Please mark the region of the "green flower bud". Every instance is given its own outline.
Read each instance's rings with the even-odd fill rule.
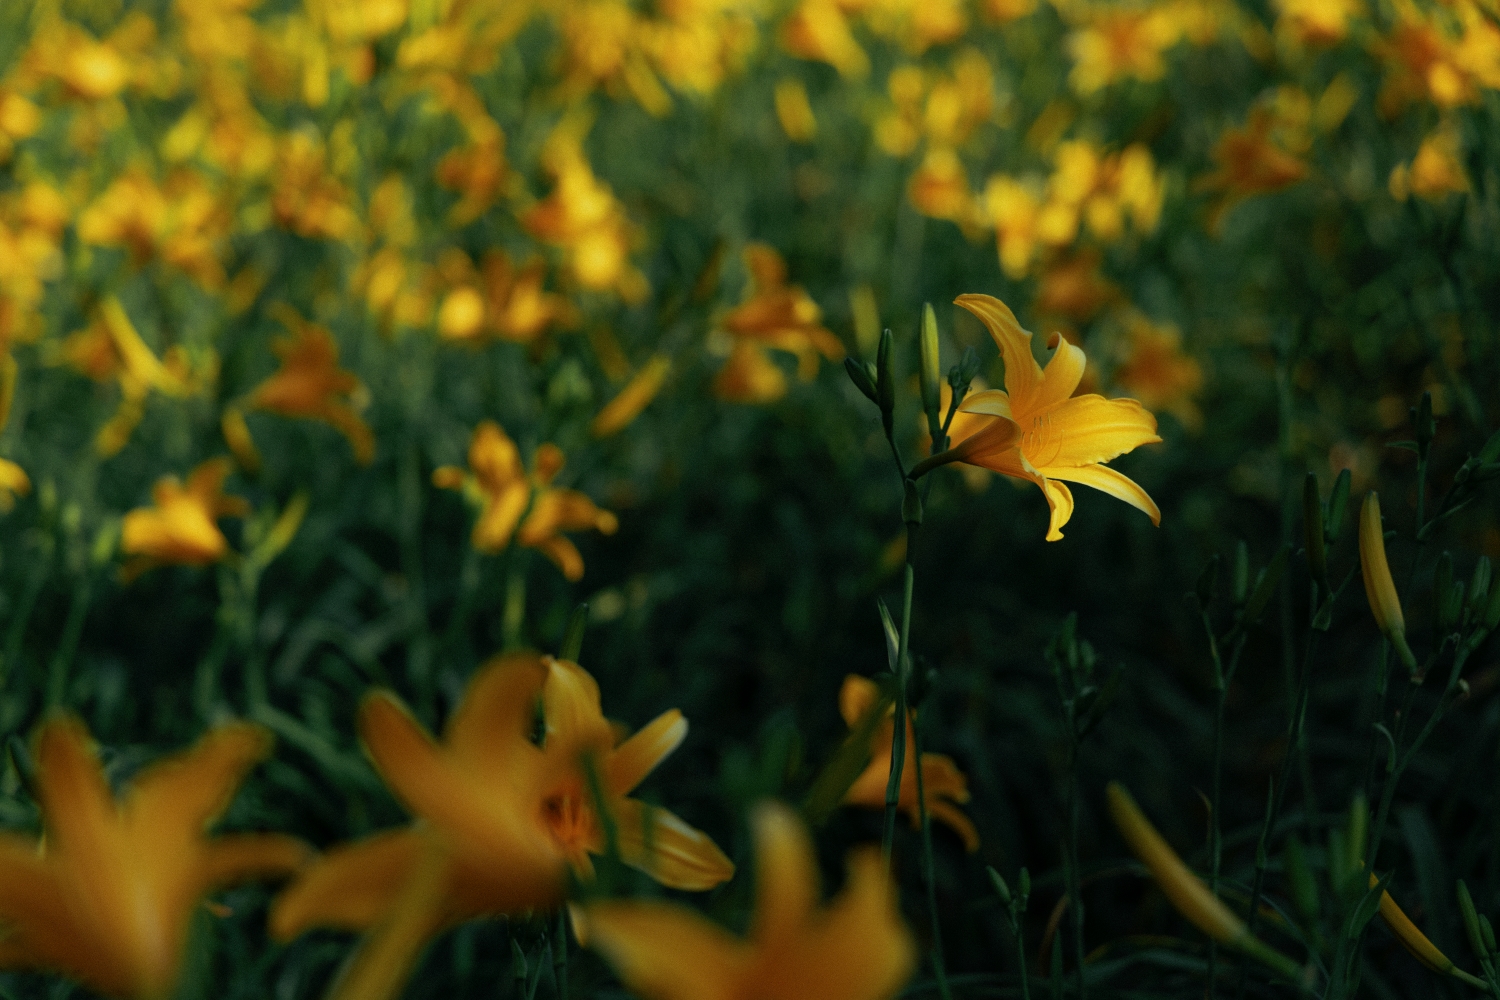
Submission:
[[[920,338],[921,386],[923,407],[928,419],[930,433],[936,437],[941,428],[940,405],[940,357],[938,328],[934,310],[930,303],[924,304]]]
[[[844,366],[849,377],[862,394],[866,396],[872,403],[879,405],[879,400],[874,379],[872,379],[865,365],[850,357],[845,357]]]
[[[1471,617],[1477,620],[1481,620],[1488,596],[1492,577],[1492,566],[1488,556],[1481,556],[1475,566],[1468,590],[1468,607]]]
[[[888,328],[882,332],[878,351],[876,387],[877,391],[877,402],[881,409],[885,431],[888,437],[892,435],[894,427],[895,389],[893,335]]]
[[[987,866],[986,870],[996,894],[1003,904],[1009,906],[1012,901],[1011,891],[1002,876],[992,867]]]
[[[902,519],[908,525],[921,525],[923,518],[923,506],[917,485],[912,479],[904,479],[904,494],[902,504]]]
[[[1247,598],[1249,583],[1249,560],[1248,547],[1242,539],[1237,543],[1233,569],[1233,601],[1237,608],[1243,606]]]
[[[1475,954],[1482,959],[1488,956],[1479,922],[1479,918],[1466,884],[1460,878],[1456,885],[1458,902],[1468,939]]]
[[[1350,470],[1346,467],[1338,474],[1329,499],[1325,527],[1328,540],[1335,540],[1339,537],[1347,511],[1351,480]]]

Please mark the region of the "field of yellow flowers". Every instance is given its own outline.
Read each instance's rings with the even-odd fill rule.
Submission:
[[[1500,5],[1494,0],[0,0],[0,1000],[348,1000],[637,997],[647,1000],[1500,997],[1500,579]]]

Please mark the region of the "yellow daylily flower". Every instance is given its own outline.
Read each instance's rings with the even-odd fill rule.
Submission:
[[[1066,481],[1091,486],[1139,508],[1159,525],[1160,509],[1138,484],[1103,463],[1143,444],[1159,442],[1155,417],[1132,399],[1108,399],[1096,394],[1072,396],[1083,376],[1086,363],[1084,352],[1054,333],[1048,346],[1054,351],[1044,371],[1031,354],[1031,333],[1022,329],[1007,305],[991,296],[970,294],[954,301],[981,320],[999,347],[1004,362],[1006,389],[973,393],[960,404],[961,412],[991,416],[991,422],[948,451],[923,463],[927,468],[957,460],[1035,483],[1043,490],[1051,511],[1047,541],[1059,540],[1075,505]]]
[[[477,550],[489,554],[501,552],[513,538],[521,545],[541,550],[572,582],[582,578],[584,567],[580,552],[562,533],[593,529],[607,535],[618,529],[618,519],[579,491],[550,486],[565,461],[562,451],[550,443],[540,446],[533,458],[533,473],[527,476],[515,444],[497,423],[486,419],[475,428],[468,454],[469,472],[449,465],[435,470],[431,479],[437,487],[463,491],[482,507],[470,539]]]
[[[750,279],[746,300],[722,318],[719,325],[736,340],[736,351],[714,384],[720,397],[736,401],[770,401],[785,393],[785,381],[771,377],[765,368],[776,368],[762,351],[738,350],[742,345],[788,352],[797,357],[799,378],[810,381],[816,374],[820,355],[834,362],[845,356],[841,341],[821,325],[821,310],[801,286],[787,285],[787,267],[779,254],[767,244],[751,243],[744,250],[744,263]]]
[[[949,756],[935,753],[923,753],[920,761],[927,812],[932,819],[945,823],[959,835],[970,853],[978,849],[980,840],[975,826],[957,805],[970,799],[966,778]],[[850,787],[843,800],[845,804],[884,808],[887,784],[889,779],[894,731],[894,710],[892,706],[888,718],[882,721],[872,737],[870,763]],[[878,698],[878,685],[866,678],[851,674],[844,679],[839,698],[840,712],[847,726],[855,727]],[[907,723],[907,757],[902,776],[897,808],[908,816],[914,828],[921,826],[917,794],[916,769],[911,766],[914,737],[911,720],[916,714],[911,709]]]
[[[355,407],[365,394],[364,386],[355,374],[338,366],[338,346],[327,328],[306,321],[289,308],[281,308],[278,315],[291,334],[273,341],[272,349],[281,361],[281,367],[247,395],[243,406],[288,417],[316,420],[329,424],[348,439],[358,462],[366,465],[373,459],[375,442],[373,434]]]
[[[445,928],[477,917],[554,909],[564,901],[568,866],[585,878],[593,871],[588,855],[605,847],[580,761],[592,753],[616,824],[622,856],[667,885],[702,890],[730,878],[734,867],[712,841],[671,814],[624,797],[683,739],[688,724],[673,709],[616,746],[614,730],[601,714],[597,684],[578,665],[526,652],[499,656],[477,671],[438,744],[389,691],[367,697],[359,718],[363,740],[380,773],[417,820],[410,827],[382,832],[333,850],[308,869],[273,904],[270,929],[283,940],[316,926],[372,931],[358,964],[402,971],[423,942]],[[399,978],[373,987],[366,997],[390,995],[400,986]],[[369,974],[350,976],[367,983]]]
[[[1215,229],[1228,211],[1244,199],[1258,194],[1274,192],[1297,183],[1307,176],[1309,167],[1301,157],[1288,149],[1274,136],[1279,124],[1273,114],[1265,108],[1255,108],[1243,128],[1229,128],[1221,135],[1212,155],[1219,168],[1194,182],[1194,190],[1222,192],[1220,198],[1210,211],[1210,224]]]
[[[786,17],[782,23],[780,33],[781,44],[787,51],[798,58],[825,62],[833,66],[846,78],[860,78],[869,71],[869,58],[854,36],[844,12],[835,0],[803,0]]]
[[[816,137],[817,121],[813,111],[803,81],[794,77],[786,77],[777,82],[774,92],[774,106],[778,120],[785,135],[794,142],[808,143]]]
[[[259,726],[233,722],[209,731],[192,748],[166,758],[140,772],[117,800],[112,793],[84,725],[72,717],[54,717],[43,724],[36,738],[37,788],[46,831],[41,841],[9,832],[0,836],[0,920],[7,933],[0,945],[0,967],[55,970],[76,978],[103,995],[162,1000],[172,995],[193,910],[207,893],[238,882],[290,873],[310,854],[301,842],[281,834],[238,834],[208,837],[205,830],[223,813],[245,773],[271,750],[271,736]]]
[[[897,910],[895,893],[877,851],[866,848],[851,854],[844,891],[826,907],[818,906],[819,878],[811,843],[799,819],[786,806],[764,803],[752,815],[756,844],[756,904],[748,939],[739,939],[685,907],[658,901],[605,901],[584,906],[582,920],[590,946],[601,952],[632,991],[648,1000],[728,1000],[750,996],[770,1000],[885,1000],[895,996],[910,975],[916,959],[915,945]]]
[[[220,255],[234,218],[227,202],[200,173],[185,169],[173,171],[161,185],[140,168],[131,168],[114,179],[77,217],[77,234],[85,244],[126,248],[134,265],[140,267],[155,257],[187,274],[208,291],[218,291],[226,279]]]
[[[1450,194],[1470,191],[1470,184],[1461,161],[1461,137],[1455,124],[1449,120],[1424,138],[1411,164],[1400,163],[1394,168],[1389,176],[1388,189],[1394,199],[1403,201],[1412,194],[1433,201],[1440,201]]]
[[[440,306],[437,319],[439,334],[446,340],[474,341],[486,336],[514,342],[529,343],[551,328],[570,326],[576,320],[576,312],[566,297],[544,290],[547,266],[541,259],[532,259],[517,267],[503,250],[485,255],[476,274],[465,256],[462,263],[459,284],[447,294]]]
[[[565,133],[555,138],[544,158],[556,182],[548,197],[522,214],[521,224],[535,237],[564,250],[571,275],[583,288],[599,291],[613,290],[626,302],[637,302],[649,291],[644,275],[629,262],[633,231],[623,207],[608,184],[597,179],[581,148],[581,138]]]
[[[219,561],[229,552],[228,543],[215,521],[223,516],[244,517],[249,513],[249,505],[243,498],[223,494],[223,484],[231,469],[229,459],[220,457],[205,461],[191,473],[185,486],[173,475],[159,479],[153,489],[153,506],[133,509],[124,516],[121,527],[121,551],[130,557],[123,570],[128,580],[155,566],[166,564],[204,566]]]
[[[1411,920],[1388,892],[1383,891],[1379,905],[1379,913],[1397,939],[1408,952],[1429,970],[1457,978],[1480,990],[1488,989],[1485,982],[1461,969],[1438,948]],[[1372,872],[1368,883],[1372,889],[1379,884],[1379,880]]]

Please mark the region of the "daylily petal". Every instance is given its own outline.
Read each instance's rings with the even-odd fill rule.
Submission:
[[[928,809],[930,821],[945,823],[958,834],[964,843],[966,851],[971,853],[977,850],[980,845],[980,837],[974,825],[964,812],[948,802],[939,800],[929,802]]]
[[[820,881],[807,832],[797,817],[787,807],[774,803],[757,806],[751,818],[755,839],[756,908],[750,937],[763,947],[776,947],[781,942],[793,939],[800,933],[820,895]]]
[[[34,968],[55,968],[83,974],[85,962],[96,983],[109,973],[110,965],[81,933],[68,908],[67,901],[32,841],[13,835],[0,835],[0,922],[15,936],[6,938],[6,944],[15,941],[14,953],[0,964]]]
[[[677,709],[663,713],[613,750],[606,761],[604,769],[606,789],[615,795],[624,795],[636,787],[660,762],[680,745],[687,734],[688,722]]]
[[[530,500],[530,491],[522,481],[517,481],[487,496],[483,509],[474,526],[471,538],[473,546],[479,551],[492,554],[500,552],[508,545],[518,526]]]
[[[598,684],[590,674],[575,663],[546,656],[543,661],[549,671],[544,692],[547,749],[550,754],[555,748],[570,758],[584,748],[592,747],[602,752],[613,746],[613,735],[603,717]]]
[[[990,389],[973,392],[963,399],[958,412],[995,416],[1013,419],[1014,415],[1009,394],[1003,390]]]
[[[1070,398],[1079,385],[1086,367],[1086,357],[1082,349],[1068,341],[1059,333],[1052,333],[1047,346],[1054,352],[1046,365],[1036,400],[1038,407],[1046,407]]]
[[[236,721],[216,728],[202,737],[191,749],[164,759],[139,773],[124,806],[134,822],[158,838],[198,837],[226,808],[249,769],[271,751],[271,734],[261,726]]]
[[[893,886],[877,851],[866,847],[851,856],[845,889],[816,923],[804,931],[803,945],[776,959],[774,969],[767,970],[770,982],[785,984],[782,989],[766,988],[765,995],[817,997],[821,1000],[859,1000],[895,996],[911,972],[916,960],[915,948],[900,918]]]
[[[1133,399],[1110,399],[1092,394],[1069,398],[1060,405],[1036,415],[1022,442],[1022,450],[1036,469],[1080,466],[1107,461],[1140,445],[1159,441],[1156,418]]]
[[[1035,470],[1028,471],[1028,465],[1018,446],[1022,439],[1021,430],[1015,421],[1003,416],[996,416],[953,447],[950,452],[956,460],[992,469],[1003,474],[1025,478],[1031,478]]]
[[[523,476],[519,452],[515,444],[495,421],[487,420],[480,423],[474,431],[468,455],[469,465],[483,487],[489,492],[495,491],[512,481]]]
[[[1070,490],[1063,483],[1048,479],[1043,479],[1040,484],[1050,507],[1049,530],[1045,540],[1052,541],[1060,540],[1063,536],[1061,529],[1070,520],[1074,507],[1074,501]]]
[[[840,713],[845,723],[852,728],[857,725],[879,697],[879,686],[874,682],[860,675],[850,674],[845,677],[839,696],[839,705]]]
[[[391,1000],[400,993],[423,947],[444,923],[445,890],[448,882],[448,861],[445,852],[432,843],[424,848],[388,914],[366,937],[330,992],[330,1000]]]
[[[310,858],[312,852],[306,844],[293,837],[280,834],[236,834],[217,837],[205,847],[198,881],[202,892],[239,883],[251,878],[283,876],[294,872]]]
[[[286,942],[314,926],[361,930],[370,926],[392,907],[406,878],[416,866],[423,848],[424,837],[418,830],[408,827],[381,833],[331,850],[302,872],[292,884],[275,898],[268,920],[273,938]]]
[[[1132,480],[1108,466],[1094,464],[1067,468],[1047,468],[1042,472],[1050,478],[1061,479],[1090,486],[1126,502],[1147,514],[1155,525],[1159,526],[1161,517],[1159,508],[1149,495]]]
[[[1017,412],[1029,412],[1036,408],[1036,403],[1043,379],[1043,373],[1031,351],[1031,334],[1023,329],[1008,306],[995,297],[979,294],[966,294],[954,299],[955,303],[977,317],[985,326],[1001,351],[1005,372],[1005,385]]]
[[[563,572],[565,578],[572,582],[576,582],[581,579],[584,573],[584,565],[582,557],[574,543],[563,535],[554,535],[543,539],[533,545]]]
[[[736,1000],[749,962],[748,949],[729,934],[691,911],[664,902],[601,902],[583,908],[583,920],[590,946],[604,955],[634,991],[653,1000]]]
[[[109,869],[110,851],[109,825],[114,813],[112,796],[86,730],[76,718],[55,717],[43,724],[37,737],[38,791],[47,827],[55,849],[68,852],[82,869],[85,885],[92,881],[96,885],[114,879]]]
[[[646,805],[634,799],[620,799],[613,805],[621,855],[627,862],[645,872],[664,886],[691,891],[704,891],[730,879],[736,867],[709,837],[666,810]]]
[[[548,672],[540,656],[528,651],[500,655],[489,660],[472,676],[462,699],[447,723],[444,740],[453,756],[475,767],[503,765],[514,757],[518,747],[526,742],[535,722]]]

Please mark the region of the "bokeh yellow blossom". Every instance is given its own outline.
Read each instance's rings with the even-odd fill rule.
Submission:
[[[1415,157],[1409,165],[1402,163],[1393,168],[1388,181],[1388,190],[1393,198],[1402,202],[1412,195],[1433,201],[1440,201],[1450,194],[1467,192],[1470,188],[1469,181],[1461,161],[1461,140],[1458,128],[1451,122],[1446,122],[1424,138]]]
[[[224,494],[223,485],[232,468],[228,459],[220,457],[207,460],[195,468],[184,485],[174,476],[162,477],[152,489],[152,506],[133,509],[124,516],[121,527],[120,549],[128,558],[124,568],[125,577],[132,578],[152,567],[165,564],[203,566],[219,561],[229,553],[228,543],[217,524],[220,517],[245,517],[249,512],[249,505],[243,498]]]
[[[1197,359],[1183,350],[1181,333],[1174,325],[1155,323],[1137,309],[1126,310],[1122,320],[1121,360],[1113,371],[1113,381],[1150,411],[1168,411],[1187,429],[1196,431],[1202,427],[1202,414],[1194,398],[1202,389],[1205,379],[1202,366]]]
[[[438,487],[465,491],[481,508],[471,536],[474,548],[491,555],[504,549],[514,537],[518,544],[541,550],[571,581],[581,579],[584,569],[581,553],[563,533],[590,529],[611,535],[619,525],[614,513],[598,508],[588,496],[576,490],[553,487],[551,482],[564,464],[563,452],[552,444],[539,446],[533,458],[533,472],[528,476],[521,462],[518,448],[496,422],[487,420],[476,426],[468,452],[469,472],[448,465],[433,471],[433,481]]]
[[[273,340],[272,349],[281,362],[280,368],[246,395],[243,405],[246,409],[264,411],[291,418],[316,420],[329,424],[348,439],[357,461],[366,465],[374,458],[375,436],[356,410],[365,396],[364,386],[354,374],[338,366],[338,346],[328,329],[303,319],[287,306],[276,310],[290,334]]]
[[[785,377],[764,352],[769,349],[791,353],[797,358],[798,376],[805,381],[815,376],[821,356],[835,362],[845,356],[841,341],[821,325],[821,310],[801,286],[787,285],[787,267],[778,253],[767,244],[751,243],[744,250],[744,263],[749,279],[746,300],[722,318],[719,325],[736,342],[728,363],[715,380],[714,387],[719,397],[736,402],[770,402],[783,396],[786,390]]]
[[[969,852],[977,851],[980,841],[976,828],[958,806],[970,800],[967,779],[947,755],[923,752],[920,762],[926,810],[931,819],[944,823],[958,834]],[[884,809],[892,762],[891,758],[894,733],[894,710],[892,706],[886,719],[879,724],[872,738],[870,762],[850,787],[843,800],[845,804]],[[840,713],[848,727],[855,728],[878,699],[878,686],[867,678],[851,674],[845,677],[839,696]],[[914,828],[920,827],[916,769],[913,765],[913,752],[908,749],[899,792],[898,809],[909,818]],[[907,723],[906,747],[916,746],[911,721],[916,711],[911,709]]]

